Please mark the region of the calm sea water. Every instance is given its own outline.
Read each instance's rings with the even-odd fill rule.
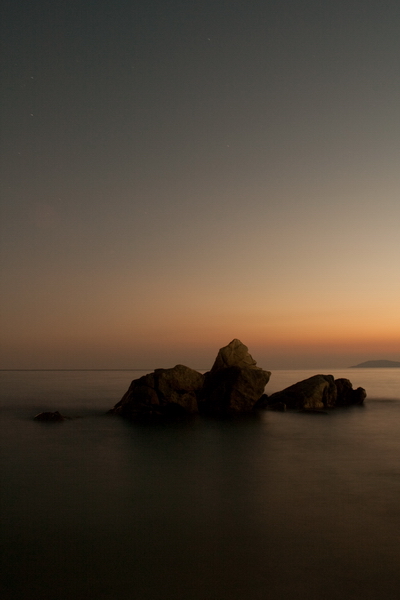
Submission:
[[[103,414],[119,400],[132,380],[144,372],[104,371],[0,372],[1,387],[0,440],[1,491],[0,497],[2,580],[1,598],[8,600],[63,600],[81,598],[116,600],[255,600],[308,599],[325,600],[398,598],[400,586],[400,369],[329,370],[330,374],[349,377],[355,386],[365,386],[368,396],[365,406],[333,411],[327,415],[265,412],[262,416],[235,420],[195,419],[191,422],[159,425],[136,425]],[[316,373],[312,371],[275,371],[265,391],[271,393]],[[57,424],[42,424],[31,419],[42,410],[57,410],[76,419]]]

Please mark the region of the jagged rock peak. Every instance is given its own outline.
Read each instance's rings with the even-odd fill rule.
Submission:
[[[235,338],[226,346],[220,349],[213,365],[211,371],[215,371],[233,366],[260,369],[255,361],[248,351],[248,347],[244,345],[241,341]]]

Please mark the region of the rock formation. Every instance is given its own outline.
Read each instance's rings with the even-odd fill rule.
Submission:
[[[277,410],[293,409],[318,412],[332,407],[362,404],[366,396],[364,388],[354,390],[350,381],[346,379],[336,379],[331,375],[319,374],[297,383],[268,397],[263,391],[270,378],[271,373],[260,368],[249,353],[248,348],[236,338],[226,346],[220,349],[211,370],[204,375],[181,364],[169,369],[159,369],[131,382],[129,389],[109,413],[134,419],[174,417],[199,413],[209,415],[231,415],[250,412],[254,409],[271,408]]]
[[[235,338],[230,344],[220,349],[211,371],[205,374],[203,387],[200,393],[199,406],[201,412],[208,414],[234,414],[252,411],[256,403],[264,391],[265,386],[269,380],[271,373],[256,366],[256,362],[249,353],[247,347]]]
[[[334,406],[337,395],[337,390],[332,375],[321,375],[319,374],[297,383],[279,392],[277,392],[268,397],[263,396],[257,404],[257,408],[268,407],[284,403],[288,409],[303,409],[314,410]]]
[[[312,411],[321,410],[338,406],[346,406],[356,404],[362,404],[366,396],[365,389],[361,388],[354,390],[350,381],[346,379],[337,379],[336,381],[332,375],[323,375],[319,374],[306,379],[270,396],[263,395],[257,403],[256,408],[275,408],[280,407],[284,404],[287,408]]]
[[[249,355],[248,349],[240,340],[234,339],[226,346],[220,349],[213,365],[210,371],[218,371],[218,370],[233,366],[243,368],[252,368],[261,369],[256,366],[256,362],[250,354]]]
[[[364,388],[360,387],[354,390],[351,382],[347,379],[343,378],[335,379],[335,384],[337,388],[337,395],[336,406],[341,406],[358,405],[363,404],[366,397],[366,392]]]
[[[131,418],[147,418],[176,416],[198,412],[197,394],[203,385],[204,376],[200,373],[183,365],[178,365],[169,369],[157,369],[153,372],[131,382],[130,387],[123,397],[109,413]]]
[[[220,350],[211,371],[204,375],[183,365],[178,365],[170,369],[159,369],[132,382],[128,390],[123,397],[109,413],[131,418],[143,418],[166,417],[197,413],[225,415],[251,411],[263,392],[266,384],[269,380],[270,373],[256,366],[256,362],[249,353],[247,347],[236,339]]]

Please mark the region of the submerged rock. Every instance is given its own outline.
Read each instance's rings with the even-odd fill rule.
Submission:
[[[42,412],[38,414],[34,417],[34,420],[45,422],[60,422],[65,420],[68,419],[57,411],[54,412]]]

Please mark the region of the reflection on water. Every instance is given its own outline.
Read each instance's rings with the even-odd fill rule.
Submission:
[[[324,599],[396,598],[400,581],[398,548],[400,476],[400,439],[399,434],[400,402],[372,402],[363,407],[339,410],[326,415],[266,412],[260,417],[234,421],[196,419],[188,423],[151,426],[133,425],[87,408],[82,418],[50,426],[31,421],[25,414],[39,401],[35,392],[24,407],[20,396],[18,408],[3,407],[1,447],[2,487],[1,500],[4,588],[2,599],[69,599],[85,596],[110,600],[171,600]],[[50,408],[69,409],[66,402]],[[75,391],[83,395],[82,381]],[[111,392],[115,381],[107,387]]]

